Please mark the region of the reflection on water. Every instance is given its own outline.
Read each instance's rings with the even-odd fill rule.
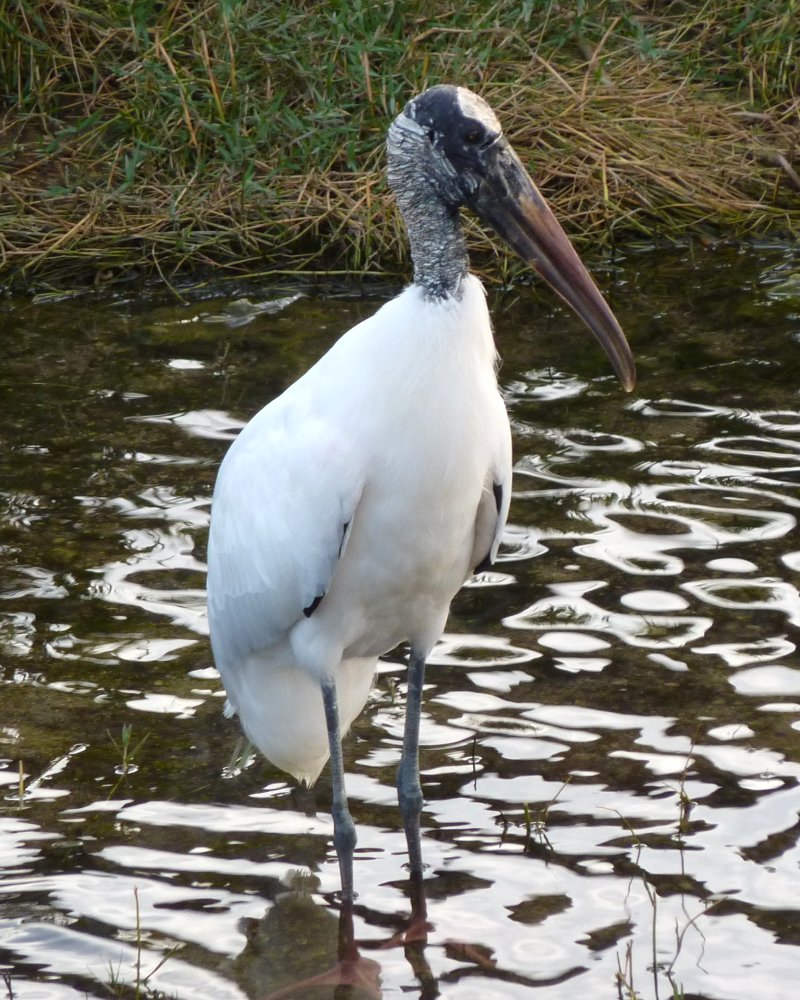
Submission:
[[[800,477],[799,298],[791,291],[799,260],[787,250],[750,248],[686,254],[629,252],[602,276],[640,360],[640,388],[624,397],[575,320],[528,289],[493,297],[504,389],[515,431],[515,496],[499,562],[462,591],[431,662],[422,731],[427,912],[408,884],[393,782],[403,733],[403,651],[386,657],[368,707],[345,745],[349,792],[359,831],[352,941],[332,895],[338,885],[327,784],[302,791],[238,745],[237,727],[222,717],[222,697],[205,638],[204,547],[214,469],[244,420],[302,372],[340,332],[378,305],[378,297],[303,298],[262,288],[182,307],[122,299],[88,303],[5,303],[0,502],[0,968],[12,997],[169,996],[210,998],[439,996],[462,1000],[594,997],[706,997],[718,1000],[793,999],[800,965],[800,685],[797,516]]]

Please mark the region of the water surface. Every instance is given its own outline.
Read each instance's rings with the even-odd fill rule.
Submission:
[[[457,1000],[673,997],[791,1000],[800,972],[800,716],[798,483],[800,479],[800,257],[790,249],[746,247],[661,252],[629,249],[599,274],[637,354],[641,383],[630,397],[621,392],[587,333],[540,288],[490,293],[515,439],[515,494],[499,563],[460,593],[428,674],[422,738],[428,939],[406,931],[411,911],[394,787],[403,720],[404,651],[387,656],[369,703],[345,745],[348,787],[359,834],[355,935],[362,958],[360,984],[336,996],[440,996]],[[3,303],[0,510],[0,964],[9,997],[333,997],[333,985],[289,987],[333,967],[336,955],[338,870],[331,843],[327,773],[313,793],[301,792],[262,760],[237,752],[237,726],[226,718],[205,635],[204,556],[211,489],[219,459],[245,419],[297,377],[339,334],[380,305],[381,295],[358,291],[293,299],[285,290],[258,283],[179,305],[146,297]]]

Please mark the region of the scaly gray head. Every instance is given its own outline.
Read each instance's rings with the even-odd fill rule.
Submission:
[[[415,279],[432,299],[455,293],[467,267],[466,249],[458,220],[459,208],[467,206],[496,231],[526,262],[530,263],[580,317],[604,347],[623,386],[629,391],[635,385],[635,366],[622,330],[576,253],[563,230],[506,138],[494,113],[484,100],[463,87],[443,85],[431,88],[409,102],[390,127],[387,142],[389,183],[397,198],[409,235],[415,266]]]
[[[443,202],[455,208],[467,203],[469,196],[476,190],[485,171],[484,165],[485,153],[502,135],[502,129],[494,113],[485,101],[465,88],[442,85],[431,88],[409,102],[390,127],[387,143],[390,187],[401,197],[409,170],[421,175]]]

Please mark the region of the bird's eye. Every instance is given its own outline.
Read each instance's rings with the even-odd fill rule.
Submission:
[[[476,145],[482,140],[482,133],[480,129],[476,128],[472,128],[464,133],[464,141],[469,145]]]

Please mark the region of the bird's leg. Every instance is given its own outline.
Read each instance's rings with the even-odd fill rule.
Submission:
[[[356,843],[356,829],[349,810],[345,786],[342,750],[336,688],[334,680],[321,685],[329,743],[332,785],[332,815],[334,826],[334,843],[339,863],[343,898],[348,904],[353,901],[353,854]]]
[[[412,876],[421,877],[423,868],[420,839],[420,817],[423,801],[422,791],[419,776],[419,736],[422,694],[424,682],[425,658],[416,654],[412,648],[408,669],[406,713],[402,754],[397,776],[398,800],[408,845],[409,867]]]

